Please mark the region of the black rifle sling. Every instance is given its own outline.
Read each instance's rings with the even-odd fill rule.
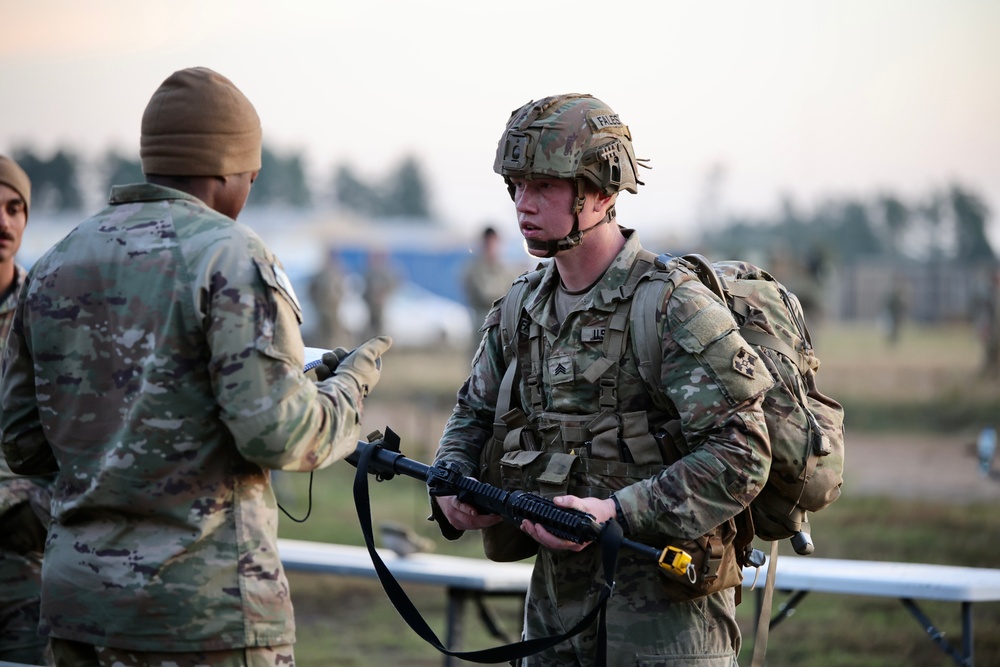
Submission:
[[[578,634],[588,627],[598,618],[600,623],[597,642],[597,666],[602,667],[606,665],[607,642],[605,618],[606,604],[613,590],[617,559],[623,536],[621,526],[615,521],[609,521],[604,526],[600,539],[605,582],[597,603],[580,621],[564,634],[532,639],[481,650],[467,652],[453,651],[444,646],[428,625],[377,552],[374,544],[368,485],[368,469],[374,448],[365,448],[360,453],[353,489],[359,521],[377,575],[387,595],[399,614],[415,633],[442,653],[468,661],[483,664],[507,662],[538,653]]]

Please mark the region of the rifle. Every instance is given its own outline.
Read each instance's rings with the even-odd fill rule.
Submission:
[[[482,512],[500,515],[504,520],[517,525],[524,519],[545,527],[551,534],[578,544],[602,541],[605,525],[597,523],[592,515],[570,508],[559,507],[552,501],[536,494],[518,490],[508,491],[463,475],[456,463],[447,461],[429,466],[408,458],[401,453],[399,436],[387,427],[385,436],[378,432],[371,434],[368,442],[359,441],[356,451],[346,458],[356,468],[363,455],[371,451],[367,469],[380,481],[390,480],[398,473],[426,482],[431,496],[457,496],[460,501],[474,506]],[[627,538],[621,538],[620,545],[651,558],[664,570],[676,576],[685,577],[692,583],[696,581],[697,573],[690,554],[674,546],[659,549]]]

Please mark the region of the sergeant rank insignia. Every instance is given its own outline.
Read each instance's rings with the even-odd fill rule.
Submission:
[[[750,379],[754,378],[756,357],[752,352],[745,348],[741,347],[734,356],[732,365],[734,370]]]

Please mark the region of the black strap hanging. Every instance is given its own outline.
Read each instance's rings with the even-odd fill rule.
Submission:
[[[374,545],[368,482],[368,470],[373,448],[361,450],[353,488],[355,502],[360,525],[377,575],[387,595],[399,614],[415,633],[442,653],[468,661],[483,664],[508,662],[538,653],[582,632],[597,619],[599,623],[597,642],[597,666],[604,667],[607,663],[606,604],[613,590],[617,559],[623,536],[621,527],[616,521],[609,521],[604,526],[600,542],[605,583],[596,605],[564,634],[532,639],[481,650],[465,652],[451,650],[443,645],[440,640],[428,625],[379,555]]]

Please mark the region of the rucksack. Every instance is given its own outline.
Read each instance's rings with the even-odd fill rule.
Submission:
[[[767,483],[750,505],[755,536],[770,542],[790,538],[795,551],[805,556],[814,550],[807,513],[821,511],[839,498],[843,477],[844,453],[844,412],[841,404],[818,390],[815,377],[819,364],[798,298],[763,269],[741,260],[710,262],[701,255],[689,254],[679,258],[660,256],[655,261],[655,268],[636,288],[630,315],[633,344],[640,372],[655,403],[666,401],[654,369],[659,369],[661,350],[653,318],[646,316],[662,302],[664,290],[684,280],[679,264],[683,263],[730,308],[744,340],[753,346],[777,383],[764,396],[763,409],[772,447],[772,463]]]

